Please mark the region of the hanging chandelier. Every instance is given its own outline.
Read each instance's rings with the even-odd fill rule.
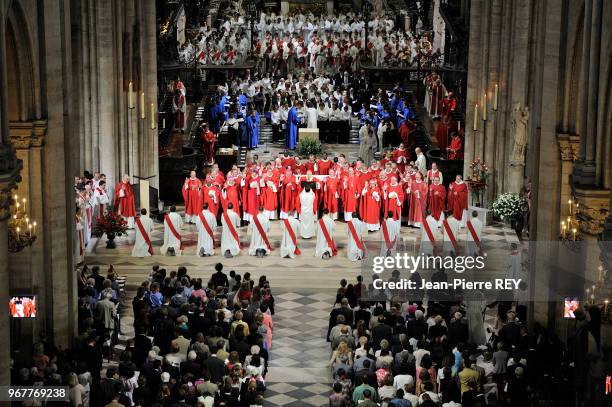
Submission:
[[[20,201],[19,195],[14,194],[11,209],[11,217],[8,222],[8,249],[10,253],[20,252],[27,247],[31,246],[36,239],[36,229],[37,223],[31,220],[27,211],[27,199],[23,197]]]

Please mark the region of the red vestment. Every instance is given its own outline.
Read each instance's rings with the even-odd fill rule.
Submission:
[[[393,219],[397,220],[401,218],[401,213],[402,205],[404,201],[404,190],[402,184],[397,184],[395,185],[389,185],[386,191],[387,192],[387,196],[385,200],[384,213],[384,217],[386,220],[389,211],[393,212]],[[392,198],[389,196],[393,191],[397,196],[396,198]],[[398,199],[400,204],[398,206]]]
[[[281,160],[281,164],[284,170],[285,169],[286,171],[287,167],[291,167],[291,169],[294,169],[295,165],[295,159],[292,157],[286,157]]]
[[[199,191],[202,184],[198,178],[190,178],[185,181],[182,190],[182,195],[184,200],[185,206],[185,214],[190,215],[197,215],[201,210]]]
[[[439,149],[442,151],[446,151],[446,147],[448,146],[448,142],[450,127],[448,123],[443,120],[441,120],[438,125],[436,133],[436,137]]]
[[[312,174],[316,174],[315,169],[316,162],[307,161],[305,164],[304,162],[304,164],[306,171],[311,171]]]
[[[321,159],[317,163],[318,174],[323,175],[328,175],[333,162],[329,160],[325,160]]]
[[[429,207],[431,214],[436,220],[440,220],[440,218],[445,206],[446,196],[446,189],[443,184],[431,184],[429,190]]]
[[[360,214],[364,222],[368,224],[379,224],[380,220],[380,213],[382,198],[382,193],[380,188],[376,187],[372,188],[368,186],[368,188],[363,198],[363,205],[361,209]]]
[[[361,191],[358,187],[358,175],[349,176],[351,175],[347,175],[343,178],[342,193],[342,198],[344,207],[344,211],[352,213],[357,210],[358,202],[358,197],[356,197]]]
[[[336,178],[327,178],[325,183],[324,200],[324,208],[329,210],[330,213],[337,213],[339,206],[338,201],[339,193],[338,195],[339,180]]]
[[[277,201],[278,184],[273,176],[263,176],[263,186],[260,186],[261,190],[261,201],[262,205],[266,211],[276,211],[278,199]]]
[[[228,202],[233,204],[233,209],[236,213],[240,214],[239,205],[239,189],[238,185],[234,184],[235,185],[225,185],[224,189],[225,193],[225,198],[222,199],[222,203],[223,211],[227,211]]]
[[[468,203],[468,188],[466,183],[462,182],[459,184],[453,181],[449,186],[447,205],[448,210],[452,211],[454,216],[456,220],[461,220],[463,215],[463,211],[467,209]]]
[[[458,159],[463,159],[462,142],[462,141],[461,137],[456,137],[454,138],[453,138],[449,147],[449,149],[448,158],[453,160]]]
[[[298,198],[298,187],[295,181],[295,177],[293,175],[289,176],[285,175],[282,182],[280,203],[281,205],[281,211],[288,213],[294,211],[296,208],[296,200],[300,198]]]
[[[218,187],[215,185],[204,185],[200,190],[200,200],[199,211],[201,211],[204,203],[208,203],[209,209],[216,217],[218,211],[220,200],[220,195]]]
[[[427,205],[428,193],[428,185],[423,181],[420,182],[416,181],[411,183],[410,205],[409,212],[408,216],[409,222],[415,223],[420,222],[420,223],[424,222],[425,218],[425,213]]]
[[[114,195],[114,207],[122,216],[127,218],[136,216],[134,192],[130,183],[125,183],[122,181],[116,185]],[[120,197],[122,188],[124,192],[122,197]]]
[[[250,177],[247,183],[246,203],[243,201],[244,212],[249,214],[253,216],[257,215],[259,209],[261,197],[260,182],[260,177]]]
[[[185,107],[185,96],[180,92],[175,94],[173,100],[173,108],[175,116],[175,122],[174,124],[175,128],[180,129],[184,127],[185,113],[186,108]]]
[[[408,154],[408,150],[404,149],[400,149],[398,148],[394,150],[392,154],[392,158],[393,162],[397,163],[400,172],[404,172],[406,164],[408,163],[409,159]]]
[[[214,162],[214,156],[215,136],[213,132],[208,130],[202,132],[201,136],[202,144],[202,152],[204,156],[204,162]]]

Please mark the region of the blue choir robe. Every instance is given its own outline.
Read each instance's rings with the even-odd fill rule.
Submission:
[[[258,137],[259,127],[257,117],[252,115],[248,115],[246,121],[247,130],[248,136],[248,148],[256,148],[258,145]]]
[[[298,125],[300,124],[301,120],[298,114],[297,108],[294,106],[289,110],[288,115],[286,127],[286,147],[290,149],[294,149],[296,145],[297,141],[298,131]]]

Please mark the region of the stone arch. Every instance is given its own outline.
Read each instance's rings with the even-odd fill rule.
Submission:
[[[32,42],[29,34],[27,21],[24,13],[18,1],[12,1],[9,7],[5,24],[5,33],[7,68],[8,121],[27,121],[36,119],[38,115],[36,88],[38,81],[34,74],[34,58]]]

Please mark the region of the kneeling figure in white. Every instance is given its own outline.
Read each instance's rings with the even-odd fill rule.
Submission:
[[[196,227],[198,231],[197,254],[201,257],[214,255],[214,230],[216,226],[216,218],[209,209],[208,203],[205,203],[202,211],[196,218]],[[205,226],[203,222],[207,222]],[[211,231],[213,235],[211,237]]]
[[[169,253],[177,256],[181,254],[181,249],[182,245],[180,232],[183,225],[182,217],[176,212],[176,206],[171,206],[170,213],[166,214],[164,222],[164,242],[160,249],[161,254],[165,255]]]

